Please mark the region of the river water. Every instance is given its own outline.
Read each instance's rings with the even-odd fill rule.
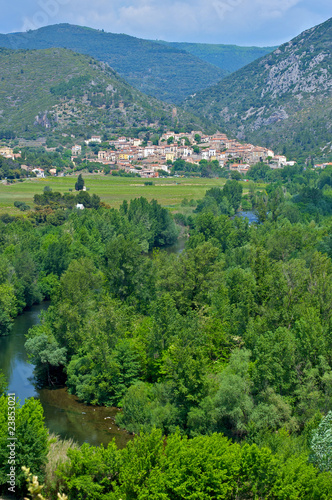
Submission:
[[[43,303],[33,307],[16,318],[10,335],[0,338],[0,367],[4,373],[9,384],[8,391],[14,393],[23,404],[25,398],[32,397],[39,398],[44,409],[45,423],[48,429],[62,438],[71,438],[80,444],[87,442],[93,445],[108,444],[114,437],[118,446],[122,448],[133,437],[124,431],[119,429],[114,422],[114,418],[118,411],[116,408],[96,407],[82,404],[75,396],[68,394],[66,388],[50,389],[46,388],[38,389],[33,373],[34,367],[29,361],[24,345],[26,340],[25,335],[32,326],[39,323],[39,314],[48,307],[49,303]]]
[[[256,214],[252,211],[241,211],[236,214],[236,217],[247,218],[249,221],[249,225],[258,222],[258,218]]]

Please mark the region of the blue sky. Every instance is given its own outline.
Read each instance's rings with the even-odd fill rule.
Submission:
[[[0,32],[5,33],[38,28],[42,26],[64,22],[92,27],[115,33],[123,33],[143,38],[179,41],[235,44],[242,45],[278,45],[292,38],[304,30],[326,20],[332,16],[332,7],[331,0],[162,0],[16,0],[12,2],[1,0]]]

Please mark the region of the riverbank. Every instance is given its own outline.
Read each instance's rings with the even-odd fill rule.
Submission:
[[[8,392],[14,393],[22,404],[26,398],[33,397],[39,399],[44,409],[45,423],[50,433],[54,433],[62,439],[72,439],[80,445],[85,442],[97,446],[101,444],[106,445],[114,438],[119,448],[123,448],[132,437],[129,433],[117,427],[114,422],[115,416],[120,410],[115,408],[87,406],[79,401],[77,397],[68,393],[66,388],[58,388],[54,389],[46,388],[38,389],[33,372],[34,366],[30,363],[24,346],[28,329],[39,323],[39,314],[49,306],[49,302],[45,302],[31,308],[15,318],[12,330],[8,336],[0,337],[0,365],[8,382]]]

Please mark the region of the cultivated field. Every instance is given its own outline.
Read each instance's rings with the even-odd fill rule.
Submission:
[[[150,179],[132,178],[126,178],[88,174],[82,174],[90,194],[96,193],[101,199],[112,207],[118,208],[123,200],[129,200],[136,197],[145,196],[148,200],[155,199],[162,205],[175,212],[181,205],[181,201],[186,197],[189,202],[192,198],[196,200],[202,198],[207,190],[214,186],[224,186],[225,179],[184,178],[160,179],[152,179],[153,185],[144,185]],[[50,186],[53,191],[68,192],[70,188],[75,192],[74,187],[76,180],[76,176],[68,176],[66,177],[50,177],[43,179],[27,179],[22,182],[16,182],[10,185],[0,184],[0,213],[20,213],[13,205],[15,201],[23,201],[33,208],[33,194],[42,193],[45,186]],[[244,190],[247,186],[243,183]]]

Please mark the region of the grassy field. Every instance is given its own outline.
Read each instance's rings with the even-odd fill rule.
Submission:
[[[188,201],[192,199],[197,200],[202,198],[207,190],[215,186],[222,187],[226,179],[185,178],[152,179],[153,185],[145,185],[146,179],[136,178],[125,178],[99,175],[95,174],[82,174],[90,194],[96,194],[113,208],[118,208],[124,200],[128,200],[143,196],[149,200],[155,199],[163,206],[174,212],[180,209],[182,201],[185,197]],[[18,182],[8,185],[0,183],[0,213],[23,214],[13,206],[15,201],[23,201],[33,209],[33,195],[42,193],[45,186],[50,186],[53,191],[58,191],[63,194],[71,189],[75,192],[74,187],[77,177],[73,176],[26,179],[22,182]],[[242,182],[243,194],[248,193],[248,183]],[[264,189],[265,185],[256,183],[256,189]]]
[[[180,206],[181,202],[184,198],[197,200],[203,197],[207,189],[216,186],[223,186],[225,179],[186,178],[158,179],[153,179],[153,185],[145,185],[146,179],[136,178],[126,178],[84,174],[85,185],[89,190],[89,194],[97,194],[104,202],[108,203],[111,207],[118,208],[123,200],[128,200],[142,196],[146,197],[148,200],[155,199],[162,205],[175,212]],[[66,177],[51,177],[43,179],[27,179],[22,182],[16,182],[10,185],[0,184],[0,213],[20,213],[13,205],[15,201],[23,201],[33,208],[33,195],[42,193],[45,186],[50,186],[53,191],[67,192],[72,188],[74,193],[74,185],[76,181],[74,176],[68,176]]]

